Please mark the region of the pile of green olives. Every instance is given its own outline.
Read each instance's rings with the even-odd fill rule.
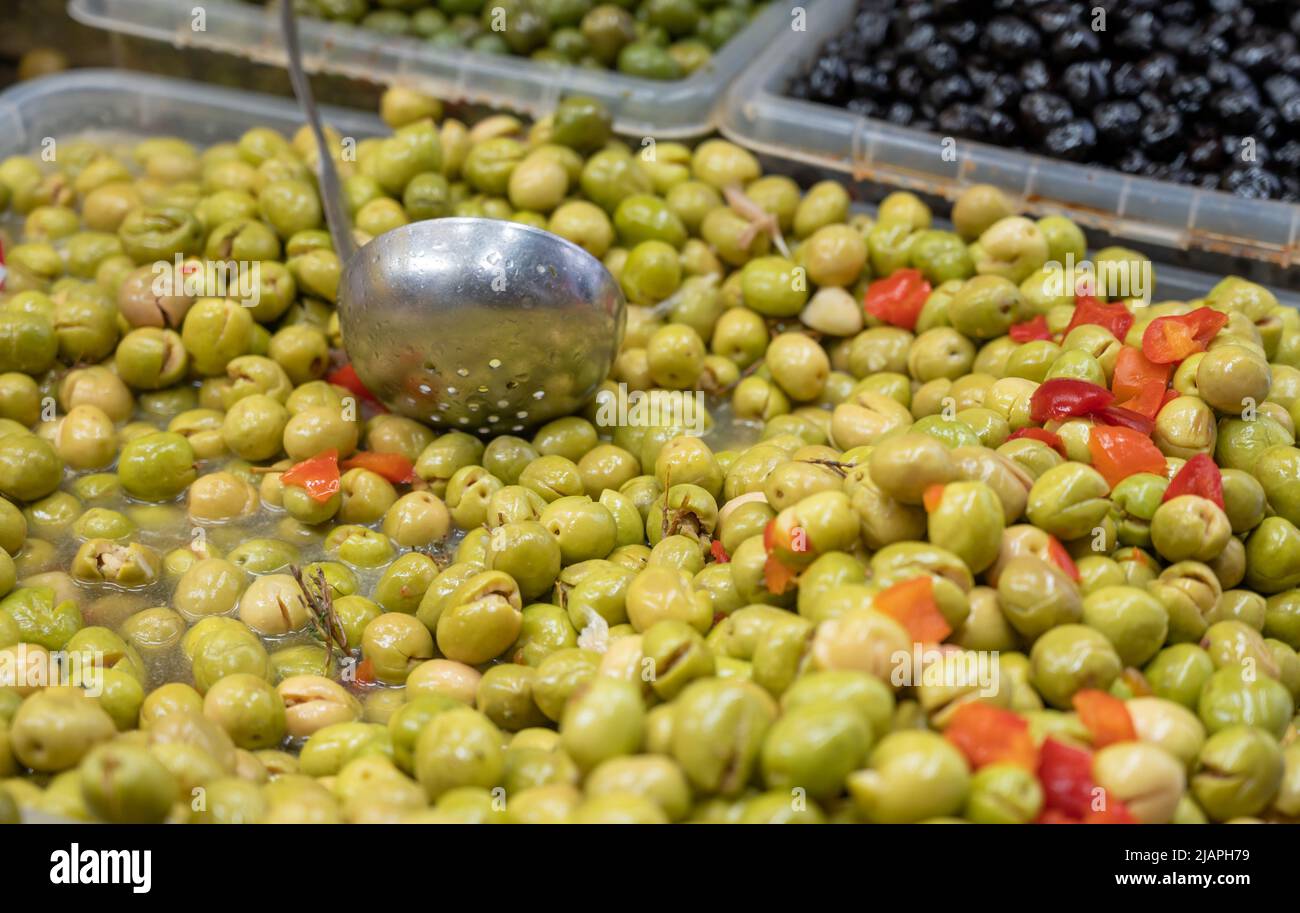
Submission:
[[[526,56],[538,61],[598,69],[610,69],[634,77],[658,80],[681,80],[709,64],[713,54],[745,28],[766,0],[622,0],[598,3],[593,0],[435,0],[306,0],[306,13],[332,21],[352,24],[388,36],[412,36],[440,48],[465,49],[484,54]]]
[[[1026,219],[993,187],[968,188],[943,226],[916,195],[894,192],[869,216],[835,180],[802,186],[725,140],[658,144],[652,157],[612,136],[607,112],[579,97],[533,125],[500,114],[469,124],[445,116],[437,99],[390,88],[381,107],[390,135],[331,145],[360,240],[417,219],[456,215],[511,219],[558,233],[602,260],[629,299],[628,331],[609,379],[587,409],[515,436],[441,433],[380,408],[349,373],[334,305],[340,269],[321,215],[312,137],[259,128],[204,148],[174,136],[125,141],[60,139],[55,162],[19,156],[0,161],[0,221],[8,263],[0,320],[0,821],[31,811],[107,822],[1028,822],[1071,819],[1033,760],[1066,754],[1115,819],[1155,823],[1300,819],[1300,448],[1300,316],[1260,285],[1230,276],[1189,302],[1098,295],[1086,307],[1126,320],[1082,323],[1084,296],[1049,281],[1067,260],[1090,256],[1082,230],[1064,218]],[[1167,378],[1144,431],[1141,472],[1096,450],[1107,412],[1084,411],[1041,419],[1042,392],[1061,379],[1111,389],[1165,323],[1210,314],[1214,328],[1177,362],[1142,369]],[[258,265],[256,295],[157,284],[158,268],[179,263],[186,276],[215,264]],[[1140,274],[1143,255],[1114,246],[1090,253],[1093,262]],[[973,749],[967,721],[980,712],[998,720],[981,738],[1009,740]],[[636,395],[656,408],[619,412],[608,404]],[[961,664],[997,671],[985,681],[956,675]]]

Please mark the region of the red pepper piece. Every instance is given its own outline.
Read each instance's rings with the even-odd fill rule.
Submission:
[[[1103,304],[1094,297],[1086,295],[1076,295],[1074,313],[1066,331],[1066,335],[1079,325],[1090,324],[1100,325],[1110,331],[1116,339],[1123,341],[1133,324],[1134,317],[1122,302]]]
[[[864,308],[867,313],[886,323],[912,331],[915,327],[922,308],[933,288],[918,269],[900,269],[888,277],[876,280],[868,285],[864,298]]]
[[[1043,741],[1039,751],[1038,778],[1043,788],[1045,810],[1053,810],[1081,820],[1090,812],[1093,799],[1092,753],[1049,737]]]
[[[1068,458],[1064,442],[1060,436],[1054,432],[1045,429],[1033,427],[1027,427],[1016,431],[1009,435],[1008,440],[1023,438],[1037,440],[1053,448],[1064,458]]]
[[[1025,719],[1014,712],[976,701],[967,701],[957,708],[942,735],[963,753],[973,768],[978,769],[988,764],[1001,763],[1015,764],[1034,772],[1038,766],[1038,752]]]
[[[1091,414],[1092,419],[1105,425],[1120,426],[1137,432],[1145,436],[1150,436],[1154,429],[1154,421],[1139,413],[1127,408],[1119,406],[1109,406]]]
[[[721,540],[713,540],[710,547],[711,553],[717,563],[729,563],[730,559]]]
[[[387,411],[379,399],[367,389],[360,379],[351,363],[346,363],[327,376],[327,382],[344,388],[359,398],[377,406],[382,410]]]
[[[403,454],[359,451],[342,463],[343,469],[362,468],[379,474],[390,482],[397,484],[406,484],[415,480],[414,464]]]
[[[1114,400],[1114,395],[1103,387],[1086,381],[1069,378],[1053,378],[1039,385],[1031,397],[1031,418],[1036,422],[1041,423],[1052,420],[1062,420],[1094,413],[1110,405]]]
[[[1135,413],[1153,421],[1165,403],[1166,386],[1164,381],[1152,378],[1144,381],[1140,390],[1133,396],[1119,403],[1115,408],[1120,408]]]
[[[1137,737],[1131,716],[1123,701],[1106,692],[1094,689],[1083,689],[1073,696],[1072,703],[1081,721],[1091,734],[1093,746],[1099,749],[1118,742],[1135,741]]]
[[[775,595],[781,595],[788,591],[795,582],[797,575],[797,571],[785,564],[774,554],[768,554],[764,567],[764,587],[771,593]]]
[[[281,482],[286,485],[292,485],[303,488],[313,500],[323,503],[341,490],[337,449],[330,449],[298,463],[281,473]]]
[[[1228,314],[1207,307],[1201,307],[1185,315],[1158,317],[1148,325],[1143,333],[1142,346],[1143,353],[1150,361],[1160,364],[1171,364],[1180,362],[1191,355],[1205,350],[1209,343],[1228,322]]]
[[[1124,345],[1119,351],[1112,377],[1111,388],[1118,400],[1127,400],[1139,395],[1147,384],[1153,381],[1159,381],[1162,390],[1167,386],[1172,372],[1172,366],[1168,364],[1160,364],[1150,361],[1139,348]]]
[[[1166,458],[1148,437],[1140,432],[1126,427],[1098,425],[1090,429],[1089,446],[1093,466],[1106,480],[1112,488],[1125,478],[1136,473],[1149,472],[1163,476],[1166,470]]]
[[[1078,583],[1081,579],[1081,573],[1069,553],[1060,541],[1053,536],[1049,535],[1048,552],[1053,562],[1073,580]]]
[[[1009,330],[1009,336],[1018,343],[1024,343],[1037,340],[1047,340],[1051,338],[1051,334],[1045,316],[1039,315],[1030,320],[1013,325]]]
[[[929,576],[922,575],[893,585],[874,596],[871,607],[901,623],[917,643],[940,643],[952,632],[952,628],[939,610],[933,594],[933,582]]]
[[[1161,501],[1167,501],[1182,495],[1196,495],[1209,499],[1218,505],[1222,510],[1225,506],[1224,502],[1221,471],[1209,455],[1201,453],[1193,456],[1183,465],[1167,487]]]
[[[927,487],[923,493],[923,504],[927,513],[932,512],[937,509],[942,499],[944,489],[944,485],[940,484],[936,484]]]
[[[365,658],[357,666],[355,675],[358,682],[369,684],[375,682],[375,677],[373,669],[373,664],[370,658]]]

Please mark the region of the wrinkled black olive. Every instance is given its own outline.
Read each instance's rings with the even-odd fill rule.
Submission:
[[[1143,117],[1143,111],[1137,103],[1129,100],[1116,100],[1101,103],[1093,110],[1093,118],[1101,139],[1105,142],[1115,144],[1127,144],[1136,140]]]

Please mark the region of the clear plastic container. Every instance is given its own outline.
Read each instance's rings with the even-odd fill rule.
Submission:
[[[694,137],[710,132],[716,125],[719,104],[731,79],[791,23],[791,9],[798,0],[773,0],[744,30],[716,52],[708,65],[684,80],[660,81],[630,77],[619,73],[550,64],[517,57],[487,55],[459,49],[438,48],[413,38],[383,36],[352,25],[302,19],[299,26],[307,72],[331,73],[379,83],[411,85],[447,100],[509,109],[536,117],[548,115],[563,94],[583,94],[601,99],[613,113],[615,130],[623,134],[669,139]],[[277,66],[285,65],[277,9],[229,0],[212,0],[201,5],[204,30],[194,29],[196,5],[188,0],[70,0],[69,12],[77,21],[104,29],[189,47],[218,51]]]
[[[64,139],[97,135],[173,135],[203,145],[236,139],[251,126],[270,126],[289,135],[303,122],[296,103],[279,97],[142,74],[111,70],[77,70],[16,86],[0,94],[0,159],[13,154],[40,152],[45,138]],[[1157,298],[1191,298],[1203,295],[1221,276],[1161,263],[1155,269]],[[387,133],[387,129],[376,116],[355,110],[327,106],[322,109],[326,121],[343,134],[361,137]],[[824,167],[798,169],[776,159],[765,163],[770,171],[788,171],[801,180],[814,180],[830,172]],[[1274,287],[1278,299],[1291,306],[1300,306],[1300,293]]]
[[[731,139],[763,153],[793,159],[851,174],[854,179],[915,190],[950,200],[972,183],[991,183],[1018,197],[1026,211],[1038,214],[1060,213],[1117,238],[1178,250],[1196,250],[1263,261],[1285,268],[1300,263],[1300,206],[1281,202],[1247,200],[1228,194],[1127,175],[1111,169],[1072,164],[1037,155],[901,127],[819,103],[784,97],[790,78],[806,69],[829,39],[848,28],[857,9],[857,0],[815,0],[808,10],[806,31],[784,33],[745,69],[730,89],[718,126]]]

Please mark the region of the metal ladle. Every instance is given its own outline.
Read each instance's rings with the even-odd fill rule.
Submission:
[[[342,267],[337,304],[345,348],[361,382],[393,411],[438,427],[486,435],[517,432],[582,408],[607,375],[619,348],[625,324],[625,302],[618,284],[600,261],[578,246],[547,231],[508,221],[479,218],[441,218],[417,222],[388,231],[358,248],[343,201],[339,179],[302,61],[293,0],[281,0],[282,23],[292,86],[318,146],[320,192],[331,236]]]

